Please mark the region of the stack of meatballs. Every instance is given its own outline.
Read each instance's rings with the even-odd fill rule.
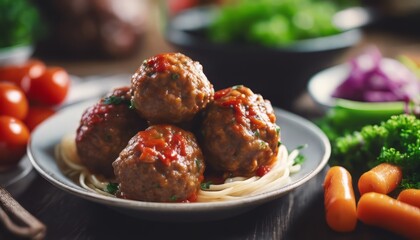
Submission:
[[[224,177],[261,175],[276,161],[280,138],[280,132],[273,109],[269,101],[245,86],[234,86],[216,91],[203,72],[201,64],[180,53],[166,53],[157,55],[145,60],[131,77],[131,85],[114,89],[83,113],[76,134],[76,147],[81,161],[92,173],[102,175],[109,179],[113,179],[119,184],[118,197],[142,201],[161,202],[196,202],[201,183],[206,180],[205,170]]]

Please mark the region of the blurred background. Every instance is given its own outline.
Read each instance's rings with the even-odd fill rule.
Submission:
[[[201,63],[207,76],[217,89],[239,84],[247,85],[272,101],[274,105],[298,112],[316,111],[305,91],[308,79],[317,72],[327,67],[343,62],[360,53],[366,46],[376,45],[385,56],[395,56],[403,53],[420,54],[420,28],[420,0],[295,0],[138,0],[0,0],[0,15],[1,33],[0,47],[5,50],[15,46],[30,46],[29,57],[43,60],[49,65],[60,65],[73,75],[83,77],[95,75],[132,74],[144,59],[161,52],[180,51]]]
[[[131,76],[146,59],[163,52],[181,52],[202,64],[204,72],[216,90],[242,84],[271,101],[273,106],[285,109],[311,120],[326,119],[317,123],[331,140],[355,130],[368,123],[372,124],[406,110],[408,101],[404,90],[415,95],[417,115],[420,116],[420,0],[0,0],[0,116],[3,120],[0,124],[12,134],[0,134],[0,185],[13,189],[13,194],[24,191],[31,179],[17,189],[14,184],[31,172],[32,166],[25,154],[30,132],[41,122],[74,101],[100,96],[109,91],[110,84],[129,84]],[[43,217],[49,214],[48,207],[35,205],[41,203],[32,200],[32,192],[44,199],[44,194],[52,190],[37,179],[33,188],[23,198],[24,202]],[[332,96],[338,88],[342,94],[352,96],[354,92],[387,98],[395,92],[404,97],[376,103],[369,101]],[[60,200],[68,197],[60,194],[55,203],[48,198],[48,205],[64,206]],[[325,237],[325,232],[316,224],[311,227]],[[10,96],[18,92],[19,102],[3,96]],[[17,135],[15,126],[19,119],[21,131]],[[305,198],[303,212],[312,215],[314,211],[307,211]],[[312,220],[303,214],[304,223]],[[306,195],[317,193],[303,189]],[[319,180],[310,186],[320,187]],[[386,232],[381,236],[394,238]],[[341,85],[349,79],[354,82]],[[311,205],[309,209],[322,209]],[[271,219],[262,215],[265,222]],[[319,198],[315,203],[323,203]],[[50,219],[55,219],[55,212]],[[294,199],[292,195],[287,201]]]

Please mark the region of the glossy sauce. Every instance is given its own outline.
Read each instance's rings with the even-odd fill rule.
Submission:
[[[271,167],[266,165],[262,165],[264,166],[261,166],[257,169],[256,174],[257,176],[261,177],[268,173],[271,169]]]
[[[155,129],[149,129],[142,131],[138,133],[139,141],[137,147],[141,153],[139,157],[139,161],[149,162],[153,162],[159,160],[167,166],[169,166],[171,161],[178,160],[185,157],[187,155],[186,144],[184,136],[179,133],[171,134],[169,129],[165,128],[165,132],[160,132]]]
[[[249,121],[256,129],[264,125],[264,124],[259,117],[257,113],[258,111],[253,104],[249,104],[250,100],[243,94],[238,95],[236,94],[231,94],[230,96],[226,96],[233,91],[236,90],[232,88],[228,88],[216,92],[214,98],[217,103],[218,104],[223,107],[228,107],[234,110],[236,122],[243,125],[247,124]]]
[[[87,114],[83,115],[83,117],[82,121],[87,123],[87,125],[94,125],[101,122],[105,120],[106,116],[111,110],[111,109],[115,107],[114,105],[111,105],[97,104],[90,109],[90,114]]]
[[[166,59],[164,55],[163,54],[159,54],[147,60],[147,66],[153,69],[157,72],[163,72],[168,69],[171,65]]]

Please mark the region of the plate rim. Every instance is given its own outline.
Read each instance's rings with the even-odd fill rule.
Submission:
[[[168,213],[183,213],[190,210],[199,211],[214,211],[226,209],[234,209],[243,208],[247,206],[259,205],[280,197],[310,180],[322,170],[328,162],[331,152],[331,146],[329,141],[325,134],[313,123],[307,119],[277,107],[273,107],[277,117],[281,116],[289,119],[292,121],[304,123],[308,129],[314,133],[321,141],[320,143],[326,149],[315,168],[309,170],[308,173],[288,184],[278,189],[268,192],[261,193],[253,196],[232,200],[226,201],[183,203],[171,203],[149,202],[108,197],[106,196],[76,188],[61,181],[54,177],[54,173],[49,172],[38,163],[31,148],[34,144],[32,135],[29,140],[27,150],[28,156],[35,170],[44,178],[55,186],[67,192],[82,198],[113,207],[129,209],[134,209],[140,211],[164,211]],[[91,100],[70,106],[60,112],[69,111],[82,106],[80,105],[95,102]],[[51,121],[55,121],[53,117],[40,124],[42,126],[46,125]]]

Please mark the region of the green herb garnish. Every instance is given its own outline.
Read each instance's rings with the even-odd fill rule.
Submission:
[[[296,146],[296,150],[301,150],[307,147],[309,145],[305,144],[302,144],[304,145],[301,145],[297,147]]]
[[[200,184],[202,190],[208,190],[209,189],[211,184],[212,184],[212,181],[207,181],[209,182],[204,182]]]
[[[260,144],[259,145],[260,149],[264,149],[268,147],[268,143],[262,140],[260,140]]]
[[[195,161],[197,168],[200,170],[202,166],[200,159],[196,158]]]
[[[126,104],[126,105],[131,107],[131,101],[126,99],[126,98],[118,96],[110,95],[112,96],[105,97],[103,100],[103,104],[110,105],[115,105]]]
[[[279,136],[281,130],[280,126],[277,125],[276,128],[276,132]]]
[[[119,187],[118,183],[108,183],[105,189],[104,190],[109,193],[115,195],[116,192],[118,191]]]
[[[303,163],[306,159],[305,156],[304,156],[300,154],[298,154],[298,155],[294,160],[294,161],[293,165],[299,165]]]
[[[255,130],[257,131],[254,131],[254,136],[258,138],[260,137],[260,133],[259,130]]]
[[[103,103],[109,105],[118,105],[122,103],[123,102],[123,98],[115,96],[108,96],[110,97],[106,97],[103,99]]]
[[[172,73],[171,76],[172,79],[175,80],[179,79],[180,75],[179,77],[179,74],[175,73]]]

